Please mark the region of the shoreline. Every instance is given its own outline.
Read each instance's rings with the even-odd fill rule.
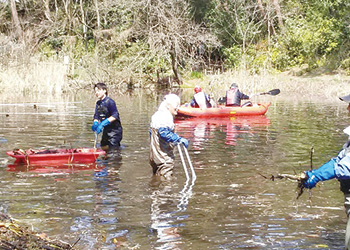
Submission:
[[[183,85],[173,84],[174,88],[179,88],[184,90],[191,97],[194,85],[200,85],[204,91],[212,96],[215,101],[219,97],[224,96],[226,91],[233,82],[237,83],[241,92],[248,94],[265,92],[277,88],[282,92],[277,96],[285,99],[332,102],[336,99],[340,102],[339,97],[350,94],[350,76],[341,73],[333,74],[307,74],[299,76],[294,72],[287,72],[275,74],[267,74],[253,75],[246,71],[237,71],[228,71],[218,74],[204,75],[200,78],[191,78],[184,76]],[[0,76],[0,95],[4,103],[11,97],[25,97],[24,99],[34,100],[41,96],[49,100],[54,97],[60,99],[68,99],[81,91],[87,91],[88,86],[92,85],[91,80],[87,81],[82,81],[86,87],[72,85],[64,75],[59,75],[59,79],[64,82],[57,89],[54,80],[59,80],[54,77],[50,79],[46,79],[46,83],[42,85],[43,79],[37,80],[35,75],[22,75],[17,72],[10,72],[15,74],[9,75],[4,72]],[[139,86],[130,91],[143,91],[152,95],[156,90],[164,91],[161,85],[144,83],[143,86]],[[125,94],[130,92],[126,85],[121,88],[111,85],[114,93]],[[13,92],[13,85],[19,78],[23,78],[20,86],[16,86],[17,90]]]
[[[281,93],[277,96],[287,99],[303,99],[313,101],[332,102],[336,99],[342,102],[339,97],[350,94],[350,77],[342,74],[326,75],[316,75],[294,76],[284,73],[274,75],[270,74],[266,75],[253,76],[240,73],[227,72],[219,75],[208,76],[201,81],[197,79],[187,81],[184,85],[184,87],[193,87],[198,84],[201,85],[204,91],[210,93],[216,93],[213,95],[223,95],[230,85],[233,82],[237,83],[241,91],[247,94],[265,92],[277,88],[281,90]]]

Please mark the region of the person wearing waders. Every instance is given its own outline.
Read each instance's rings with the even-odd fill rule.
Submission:
[[[101,148],[106,151],[109,151],[120,148],[120,143],[122,139],[122,127],[118,110],[114,100],[108,96],[108,92],[106,84],[102,83],[98,83],[94,85],[94,89],[96,96],[99,99],[96,103],[95,111],[93,119],[92,131],[99,134],[103,131],[101,142]]]
[[[313,170],[307,171],[305,172],[306,178],[301,182],[305,188],[311,189],[316,186],[319,181],[324,181],[336,178],[340,183],[340,188],[344,195],[344,204],[345,210],[347,217],[347,222],[345,240],[345,249],[350,250],[350,187],[350,126],[345,128],[343,132],[349,136],[348,141],[344,144],[342,149],[336,157],[330,159],[327,163],[323,164],[320,168]]]
[[[155,175],[164,177],[168,179],[172,176],[174,165],[174,146],[181,142],[187,149],[188,145],[188,140],[177,135],[174,131],[174,117],[177,113],[180,103],[180,99],[177,95],[173,94],[169,94],[165,96],[158,109],[153,115],[151,119],[150,130],[150,150],[149,161],[151,166],[153,170],[153,174]]]
[[[190,106],[194,108],[200,108],[204,109],[207,108],[211,108],[212,106],[210,102],[210,96],[203,92],[200,86],[195,86],[194,91],[195,93],[192,100],[191,101]]]
[[[238,89],[238,85],[236,83],[232,83],[229,90],[226,91],[226,101],[225,105],[228,106],[241,106],[241,100],[250,98],[249,96],[244,94]],[[246,105],[251,104],[249,101],[247,104],[243,104]]]

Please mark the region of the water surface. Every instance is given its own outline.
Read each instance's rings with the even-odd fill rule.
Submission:
[[[176,122],[177,132],[190,140],[189,152],[197,175],[195,184],[187,183],[179,156],[176,152],[176,167],[172,181],[161,182],[153,178],[148,161],[149,140],[148,129],[150,119],[162,98],[162,94],[155,96],[137,92],[122,96],[111,92],[111,97],[116,100],[124,130],[123,148],[120,157],[87,165],[58,167],[46,166],[35,167],[13,164],[13,160],[6,156],[5,152],[17,148],[93,147],[94,136],[90,129],[92,121],[95,99],[92,93],[83,93],[59,99],[25,97],[21,98],[4,98],[0,106],[0,156],[1,162],[0,209],[14,218],[53,238],[58,238],[75,245],[76,249],[115,249],[117,245],[122,249],[330,249],[342,249],[346,219],[343,209],[343,197],[336,180],[328,181],[296,200],[296,183],[288,180],[273,181],[263,178],[279,173],[298,173],[310,168],[310,147],[315,149],[313,163],[316,168],[336,155],[347,138],[341,130],[350,124],[345,105],[338,103],[317,103],[308,101],[292,102],[280,97],[263,97],[262,101],[273,101],[265,116],[224,119],[189,119]]]

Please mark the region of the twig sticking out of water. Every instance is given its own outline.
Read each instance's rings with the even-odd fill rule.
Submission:
[[[313,158],[314,148],[312,145],[310,152],[310,169],[312,172],[313,168]]]

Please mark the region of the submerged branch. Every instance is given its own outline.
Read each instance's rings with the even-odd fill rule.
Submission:
[[[303,172],[297,175],[285,174],[281,174],[271,175],[271,177],[269,178],[265,176],[260,173],[258,174],[260,175],[266,179],[269,179],[273,181],[276,179],[288,179],[293,180],[302,181],[306,180],[307,177],[305,173]]]
[[[269,179],[273,181],[276,179],[287,179],[297,181],[297,194],[298,194],[296,199],[297,199],[303,194],[304,188],[303,182],[307,179],[307,175],[303,172],[299,174],[293,174],[295,175],[289,174],[281,174],[271,175],[271,177],[269,178],[265,176],[260,173],[259,174],[266,179]]]

